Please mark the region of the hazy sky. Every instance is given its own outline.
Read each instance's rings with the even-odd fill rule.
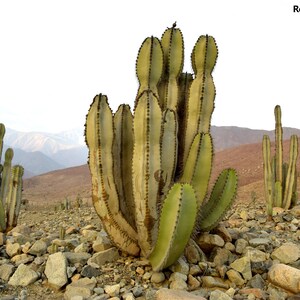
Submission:
[[[135,60],[140,45],[146,37],[152,35],[160,37],[165,29],[177,21],[177,26],[183,31],[185,46],[185,71],[191,71],[190,60],[190,53],[198,37],[204,33],[215,37],[219,50],[218,60],[213,74],[217,92],[214,115],[212,121],[213,125],[229,125],[261,129],[274,129],[273,109],[276,104],[281,104],[283,115],[283,125],[300,128],[300,13],[293,13],[293,6],[300,3],[295,0],[255,0],[247,1],[239,0],[181,1],[173,0],[129,1],[97,0],[5,1],[0,0],[0,121],[10,128],[25,131],[41,131],[54,132],[83,127],[89,106],[94,96],[100,93],[106,94],[114,111],[120,103],[133,104],[137,88],[137,82],[135,74]]]

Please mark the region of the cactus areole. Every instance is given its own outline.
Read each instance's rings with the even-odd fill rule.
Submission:
[[[102,94],[95,96],[86,118],[85,132],[86,142],[89,149],[89,166],[92,177],[92,197],[94,206],[103,226],[114,244],[121,250],[135,256],[142,255],[148,258],[154,270],[160,270],[173,264],[183,252],[194,230],[209,230],[216,226],[235,198],[237,183],[237,175],[234,169],[226,169],[219,176],[210,197],[207,193],[212,168],[213,152],[213,143],[210,131],[211,116],[214,108],[215,88],[212,76],[218,53],[214,38],[208,35],[199,37],[193,49],[191,57],[194,74],[183,73],[184,49],[183,36],[180,30],[173,25],[164,32],[161,39],[153,37],[146,38],[139,49],[136,65],[136,73],[139,84],[133,114],[128,105],[122,104],[114,114],[110,108],[106,96]]]

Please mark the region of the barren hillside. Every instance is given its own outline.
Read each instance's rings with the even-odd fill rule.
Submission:
[[[91,181],[88,166],[83,164],[83,166],[75,167],[51,172],[24,180],[24,197],[32,203],[40,204],[54,202],[62,202],[67,197],[73,202],[79,193],[84,200],[90,199],[91,191]],[[212,180],[213,182],[222,169],[230,167],[235,168],[239,175],[239,179],[238,200],[243,201],[247,201],[251,200],[251,193],[255,192],[256,196],[263,201],[263,172],[262,147],[261,143],[244,145],[220,151],[215,154]],[[288,161],[289,140],[284,141],[284,160]],[[300,164],[298,159],[298,169]]]

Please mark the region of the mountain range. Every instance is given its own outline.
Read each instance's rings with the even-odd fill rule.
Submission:
[[[55,170],[67,168],[84,164],[87,162],[88,151],[83,139],[83,130],[77,129],[55,133],[33,132],[22,132],[7,128],[4,139],[4,151],[9,147],[13,148],[14,152],[13,164],[21,164],[25,169],[25,177],[30,177],[34,176]]]
[[[28,178],[55,170],[64,169],[86,164],[87,160],[88,152],[87,148],[84,142],[83,130],[77,129],[56,133],[30,132],[26,133],[7,128],[4,140],[4,150],[8,147],[12,147],[14,151],[14,156],[13,163],[23,165],[25,169],[25,178]],[[211,131],[214,141],[215,152],[219,152],[226,149],[246,144],[261,143],[264,134],[268,134],[274,140],[274,131],[261,130],[257,130],[232,126],[212,126]],[[289,139],[291,134],[296,134],[300,136],[300,130],[293,128],[284,128],[283,133],[284,139]]]

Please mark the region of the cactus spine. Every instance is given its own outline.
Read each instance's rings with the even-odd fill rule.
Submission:
[[[270,140],[269,136],[264,135],[263,140],[264,183],[265,187],[265,196],[267,208],[267,214],[271,216],[272,215],[273,207],[281,207],[288,209],[297,202],[297,173],[296,166],[298,154],[298,138],[296,135],[292,135],[290,141],[290,145],[289,164],[283,163],[283,139],[281,119],[281,107],[277,104],[274,109],[275,119],[275,155],[271,159]]]
[[[0,190],[0,232],[6,232],[10,230],[17,225],[17,221],[20,210],[21,205],[22,191],[22,177],[24,173],[23,167],[19,165],[12,166],[13,152],[12,148],[8,148],[5,153],[5,158],[3,164],[4,165],[0,165],[0,181],[1,185]],[[0,160],[2,155],[3,145],[3,140],[5,133],[5,126],[2,124],[0,124]]]
[[[174,25],[163,33],[161,40],[155,37],[146,38],[139,49],[136,65],[136,70],[139,86],[134,106],[134,113],[132,117],[129,106],[122,104],[114,115],[109,107],[106,96],[101,94],[95,97],[87,115],[85,136],[89,151],[89,165],[92,177],[92,194],[94,206],[111,240],[122,250],[133,255],[141,254],[149,258],[154,270],[160,270],[174,263],[182,253],[194,229],[198,227],[208,230],[214,227],[235,198],[237,183],[236,171],[231,169],[224,170],[217,181],[211,197],[206,197],[212,168],[213,152],[213,143],[210,133],[210,121],[214,106],[215,89],[211,74],[217,58],[217,49],[214,39],[209,36],[201,36],[194,47],[192,55],[192,63],[195,74],[182,73],[184,49],[182,32]],[[207,215],[205,219],[201,213],[202,209]],[[200,226],[195,223],[200,219]]]

